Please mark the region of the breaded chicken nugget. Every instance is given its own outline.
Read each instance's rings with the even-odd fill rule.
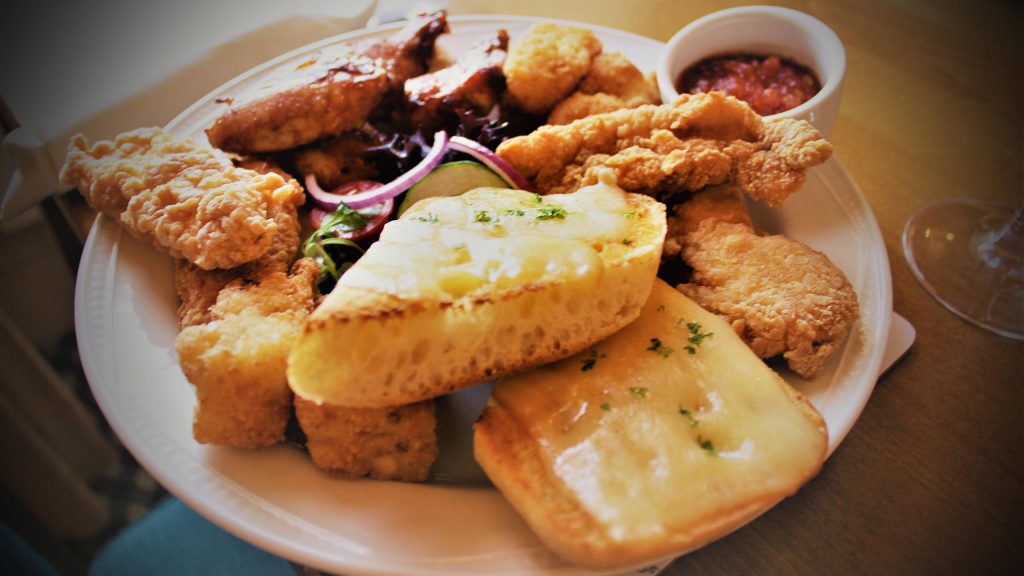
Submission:
[[[314,403],[295,396],[296,416],[307,439],[307,447],[314,462],[318,467],[348,478],[371,478],[380,480],[425,481],[438,454],[436,431],[435,401],[429,400],[401,406],[382,408],[353,408]]]
[[[300,330],[301,322],[313,308],[315,283],[320,270],[312,259],[304,258],[295,263],[291,277],[282,272],[271,272],[254,284],[238,279],[219,292],[216,303],[210,309],[209,322],[187,327],[180,332],[175,343],[180,364],[187,379],[196,387],[197,402],[192,434],[198,442],[258,449],[281,441],[290,414],[292,394],[286,380],[286,364],[289,351]]]
[[[537,23],[532,26],[522,38],[512,44],[504,66],[508,92],[514,104],[526,112],[534,114],[545,114],[572,92],[590,68],[592,60],[602,49],[601,43],[590,30],[551,23]]]
[[[653,74],[645,75],[621,53],[603,53],[594,58],[590,69],[580,83],[578,90],[555,106],[548,118],[548,124],[566,124],[576,119],[595,114],[647,104],[660,104],[662,100]]]

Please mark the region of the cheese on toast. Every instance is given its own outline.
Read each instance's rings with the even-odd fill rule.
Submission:
[[[482,188],[454,197],[426,198],[386,225],[379,240],[340,279],[336,287],[307,320],[289,358],[288,380],[295,393],[306,400],[350,407],[384,407],[412,403],[572,355],[614,333],[637,317],[654,281],[666,228],[664,206],[647,196],[626,193],[610,183],[600,183],[571,194],[542,196],[518,190]]]
[[[608,339],[571,358],[499,381],[475,428],[474,453],[483,470],[549,548],[577,565],[605,569],[624,568],[685,553],[741,526],[799,488],[819,470],[828,449],[825,423],[815,409],[745,345],[727,324],[658,279],[639,319]]]

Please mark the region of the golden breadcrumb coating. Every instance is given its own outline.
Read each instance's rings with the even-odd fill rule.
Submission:
[[[742,101],[719,93],[682,95],[675,103],[658,106],[648,105],[588,116],[564,125],[544,125],[530,134],[506,140],[498,148],[497,153],[532,183],[541,194],[566,193],[596,182],[598,169],[612,168],[620,186],[628,191],[657,195],[664,192],[693,191],[709,185],[735,181],[749,195],[775,206],[803,184],[807,169],[824,162],[831,156],[832,147],[810,123],[784,118],[765,122]]]
[[[216,301],[218,293],[232,280],[241,279],[256,281],[272,272],[287,272],[298,251],[300,240],[301,228],[296,208],[305,201],[305,195],[295,195],[287,202],[272,205],[269,212],[277,226],[277,231],[266,253],[256,260],[231,269],[204,270],[184,259],[176,259],[174,279],[180,302],[178,309],[179,328],[210,321],[209,309]],[[276,164],[263,160],[245,159],[238,165],[262,173],[274,172],[289,180],[298,188],[298,184]]]
[[[548,124],[565,124],[585,116],[648,104],[661,104],[661,98],[653,73],[645,75],[621,53],[603,53],[594,58],[590,69],[580,83],[578,90],[555,106],[548,118]]]
[[[829,357],[839,349],[859,316],[857,297],[846,276],[823,254],[797,241],[779,235],[761,236],[744,223],[719,222],[709,218],[698,225],[697,229],[684,236],[682,258],[694,270],[691,281],[676,288],[705,308],[725,318],[756,354],[766,359],[782,354],[792,371],[810,379],[821,371]]]
[[[512,43],[504,67],[508,93],[514,104],[526,112],[534,114],[545,114],[572,92],[590,68],[592,59],[602,51],[601,43],[590,30],[551,23],[537,23],[532,26],[522,38]]]
[[[296,416],[307,439],[307,447],[314,462],[318,467],[348,478],[369,478],[381,480],[425,481],[438,454],[435,401],[429,400],[401,406],[382,408],[354,408],[315,403],[295,396]]]
[[[278,229],[273,216],[276,206],[296,202],[304,193],[295,183],[273,173],[263,174],[233,166],[230,161],[187,139],[176,139],[159,128],[142,128],[119,135],[114,141],[100,141],[91,146],[82,134],[73,136],[61,175],[61,182],[76,187],[93,207],[120,222],[129,232],[178,258],[184,258],[203,269],[230,268],[259,258],[268,250]]]
[[[684,202],[676,206],[667,219],[667,230],[663,252],[663,258],[679,256],[687,234],[695,232],[703,221],[723,222],[743,224],[754,230],[754,225],[749,213],[742,191],[736,185],[720,185],[707,187],[692,195]]]
[[[299,332],[301,322],[313,308],[315,283],[320,270],[310,258],[296,261],[290,277],[281,271],[271,272],[251,285],[240,279],[234,280],[218,293],[216,303],[209,309],[209,321],[184,328],[178,335],[175,344],[180,364],[187,379],[196,387],[197,403],[193,426],[194,437],[198,442],[249,448],[268,446],[281,440],[290,414],[292,395],[286,380],[286,362],[291,346]]]

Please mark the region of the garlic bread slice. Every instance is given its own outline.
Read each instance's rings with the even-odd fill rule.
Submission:
[[[741,526],[799,488],[820,470],[828,445],[825,422],[815,409],[748,348],[725,322],[658,279],[639,319],[612,337],[571,358],[498,381],[475,429],[474,453],[484,471],[547,546],[571,562],[591,568],[620,569],[685,553]]]
[[[609,336],[637,317],[654,281],[666,229],[664,205],[646,196],[626,193],[611,183],[600,183],[571,194],[542,196],[518,190],[482,188],[454,197],[428,198],[413,205],[397,220],[386,224],[379,240],[340,279],[335,288],[307,320],[289,358],[288,379],[294,392],[307,400],[354,407],[381,407],[412,403],[572,355]]]

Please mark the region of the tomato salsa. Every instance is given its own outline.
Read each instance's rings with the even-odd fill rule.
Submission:
[[[777,56],[765,56],[749,54],[733,54],[706,58],[685,70],[678,79],[677,88],[680,93],[690,93],[720,91],[746,101],[754,111],[761,115],[771,115],[794,108],[810,99],[821,89],[820,83],[812,70],[791,60]]]

